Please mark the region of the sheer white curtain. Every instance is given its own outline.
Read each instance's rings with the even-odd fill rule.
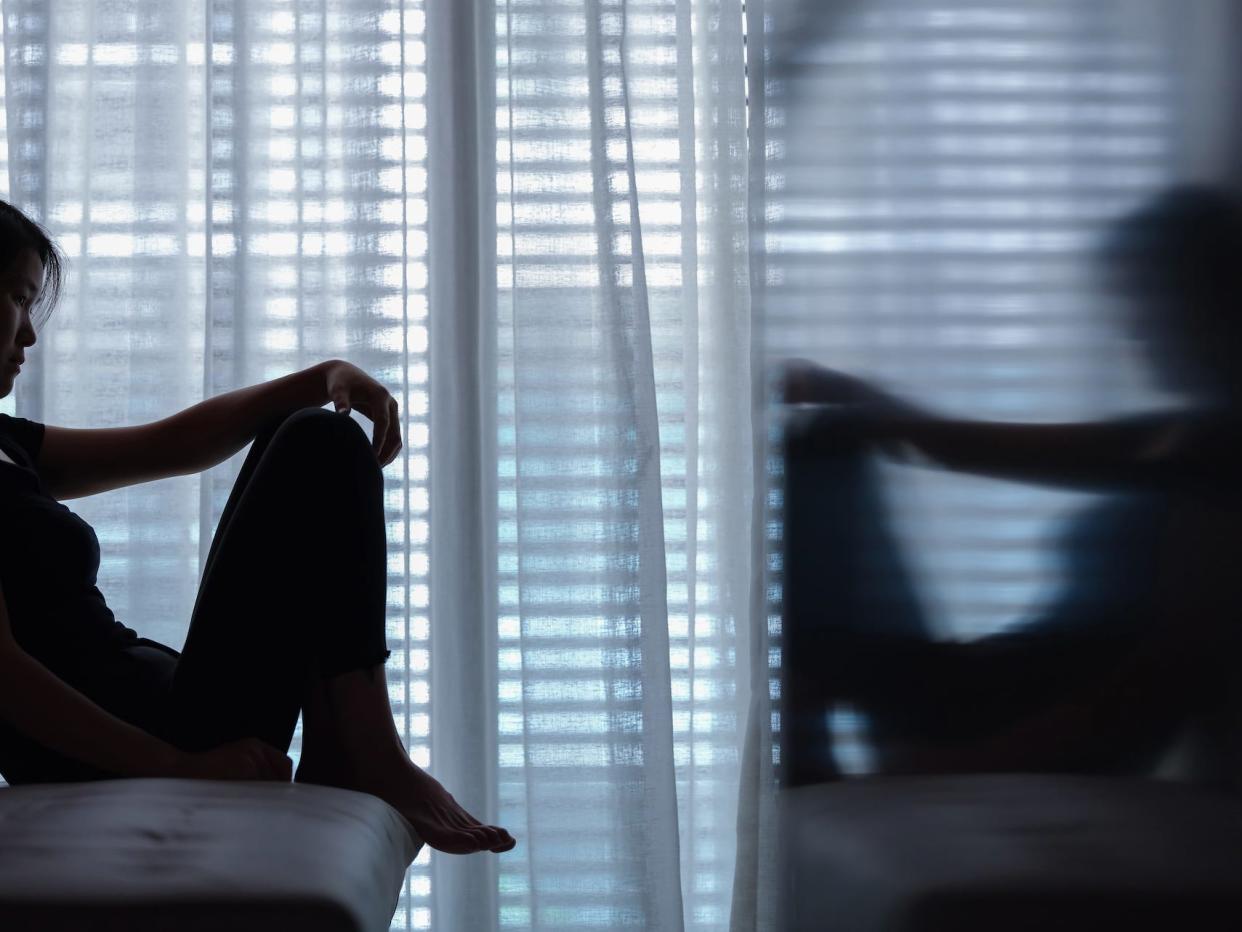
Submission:
[[[7,411],[57,425],[98,426],[153,420],[212,395],[341,355],[385,382],[401,402],[405,451],[388,469],[390,697],[408,748],[477,813],[511,827],[521,844],[505,857],[423,858],[412,868],[394,927],[450,929],[596,927],[719,928],[728,923],[734,869],[740,730],[748,699],[753,530],[745,92],[741,0],[594,0],[463,2],[407,0],[115,0],[4,1],[4,129],[0,192],[49,226],[70,256],[70,291],[35,347]],[[104,554],[100,585],[119,618],[142,633],[180,646],[213,530],[241,456],[207,473],[71,503],[97,529]]]
[[[452,546],[459,559],[433,560],[433,643],[458,643],[457,682],[434,688],[436,745],[495,794],[501,820],[523,839],[518,851],[498,863],[498,885],[484,875],[490,863],[441,865],[494,905],[479,909],[521,927],[721,928],[728,920],[734,849],[739,724],[738,632],[745,633],[750,591],[751,455],[744,81],[741,6],[733,2],[508,2],[432,8],[429,63],[453,58],[458,83],[431,106],[432,222],[451,212],[457,237],[432,236],[432,307],[458,307],[452,334],[433,325],[433,400],[449,392],[461,410],[451,423],[477,427],[436,451],[449,426],[433,422],[433,547]],[[495,751],[453,740],[473,723],[494,731]],[[492,644],[497,664],[486,674],[472,664],[478,644]],[[481,462],[483,467],[437,488],[436,472]],[[470,517],[446,534],[435,509]],[[437,159],[455,173],[451,197]],[[459,280],[441,300],[449,264]],[[477,258],[450,249],[453,241],[477,248]]]

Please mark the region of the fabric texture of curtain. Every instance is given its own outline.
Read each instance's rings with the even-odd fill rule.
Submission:
[[[526,2],[148,0],[5,0],[0,193],[47,225],[69,255],[70,285],[4,410],[55,425],[99,427],[158,419],[201,399],[334,357],[348,358],[386,384],[401,404],[404,452],[386,471],[391,702],[408,749],[478,815],[510,827],[520,846],[504,857],[422,857],[411,869],[393,928],[721,928],[730,921],[742,728],[748,709],[754,522],[745,55],[741,0]],[[97,530],[104,553],[100,585],[120,620],[175,647],[182,642],[210,538],[241,456],[207,472],[71,503]]]

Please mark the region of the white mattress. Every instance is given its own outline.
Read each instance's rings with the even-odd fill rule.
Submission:
[[[288,928],[306,932],[380,932],[389,928],[407,868],[423,845],[400,814],[375,796],[339,789],[292,783],[156,779],[129,779],[0,788],[0,926],[5,932],[83,930],[142,932],[153,930],[254,932]]]

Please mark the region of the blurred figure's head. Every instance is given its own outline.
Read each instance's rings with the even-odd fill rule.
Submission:
[[[1129,305],[1129,326],[1140,341],[1162,387],[1203,400],[1240,402],[1237,371],[1242,360],[1242,201],[1225,189],[1188,185],[1167,190],[1116,223],[1107,234],[1102,252],[1107,279]]]

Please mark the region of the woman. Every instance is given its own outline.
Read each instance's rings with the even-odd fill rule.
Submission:
[[[67,429],[0,415],[0,771],[10,783],[140,777],[290,780],[291,762],[286,754],[300,711],[304,720],[303,754],[294,779],[373,793],[400,811],[429,845],[446,852],[507,851],[516,843],[503,828],[479,823],[438,782],[411,762],[393,723],[384,673],[386,568],[381,470],[401,448],[397,403],[381,385],[347,362],[332,360],[280,379],[221,395],[149,425],[99,430]],[[212,541],[183,652],[143,637],[116,621],[95,584],[100,552],[93,529],[58,501],[207,469],[253,441]],[[10,205],[0,202],[0,398],[12,392],[27,350],[36,343],[35,317],[46,319],[58,297],[63,274],[61,255],[43,230]],[[375,423],[373,444],[346,414],[355,406]],[[336,414],[318,407],[331,400]]]
[[[1239,470],[1242,460],[1242,205],[1230,194],[1203,187],[1167,191],[1113,228],[1100,257],[1109,281],[1128,301],[1131,328],[1164,388],[1182,397],[1181,408],[1104,422],[1042,425],[986,423],[939,416],[846,375],[800,360],[786,364],[782,389],[786,402],[831,405],[791,421],[786,450],[785,777],[793,785],[836,776],[823,709],[842,699],[863,710],[882,770],[1131,770],[1148,765],[1189,719],[1218,724],[1238,685],[1240,588],[1233,555],[1239,540]],[[960,471],[1100,493],[1099,503],[1069,522],[1060,543],[1066,583],[1045,611],[993,636],[962,644],[933,640],[891,540],[867,456],[871,449]],[[1217,768],[1236,750],[1216,743]]]

